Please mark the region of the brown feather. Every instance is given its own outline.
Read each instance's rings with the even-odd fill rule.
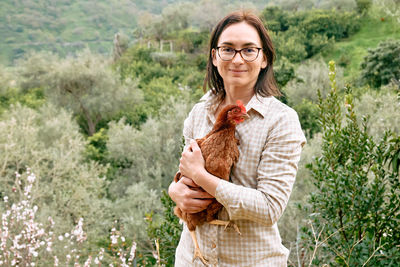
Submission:
[[[230,170],[237,161],[239,157],[239,152],[238,147],[239,141],[235,136],[236,124],[241,122],[241,121],[234,123],[229,117],[229,112],[240,107],[236,105],[228,105],[220,112],[212,129],[205,137],[196,140],[202,152],[205,162],[205,169],[210,173],[229,182]],[[212,202],[205,210],[193,214],[189,214],[176,207],[174,209],[175,214],[187,223],[189,230],[193,231],[197,225],[202,225],[205,221],[209,222],[215,219],[218,213],[223,207],[215,198]],[[179,181],[181,177],[181,173],[179,171],[174,178],[175,182]],[[243,108],[240,114],[243,114]]]

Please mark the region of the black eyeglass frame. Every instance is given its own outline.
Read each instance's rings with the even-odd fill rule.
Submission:
[[[221,57],[219,49],[227,46],[219,46],[217,47],[216,47],[218,55],[221,59],[223,61],[231,61],[234,57],[235,59],[236,54],[238,53],[245,62],[252,62],[256,60],[258,58],[260,50],[264,49],[263,48],[255,47],[248,47],[237,50],[237,49],[230,48],[233,49],[235,52],[231,59],[227,60],[226,60]],[[245,49],[249,49],[247,48],[254,48],[258,50],[257,53],[256,57],[252,60],[248,60],[244,59],[241,52]]]

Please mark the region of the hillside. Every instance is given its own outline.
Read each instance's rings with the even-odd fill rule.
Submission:
[[[384,13],[377,10],[378,9],[373,9],[368,16],[362,18],[360,30],[349,38],[335,43],[334,42],[333,49],[328,50],[323,53],[326,62],[333,59],[341,66],[345,68],[344,74],[345,78],[358,77],[361,70],[360,65],[363,59],[367,54],[368,49],[377,47],[380,42],[390,39],[400,40],[400,24],[393,18]]]
[[[91,0],[87,1],[67,0],[56,1],[46,0],[37,1],[27,0],[4,0],[0,2],[0,36],[2,37],[0,41],[0,62],[7,65],[22,54],[32,49],[35,50],[44,49],[62,54],[66,54],[83,48],[88,46],[99,52],[108,52],[111,48],[114,34],[119,31],[129,32],[136,23],[137,8],[131,1],[103,0]]]
[[[141,16],[150,17],[150,21],[154,21],[154,15],[159,15],[168,6],[173,7],[180,3],[191,4],[197,8],[203,9],[208,7],[218,11],[225,12],[221,7],[230,6],[264,7],[269,1],[265,0],[255,0],[247,4],[237,0],[233,1],[221,0],[216,1],[204,0],[199,2],[192,0],[91,0],[84,1],[72,0],[61,0],[57,1],[47,0],[1,0],[0,5],[0,64],[10,65],[18,58],[30,50],[47,50],[63,55],[75,52],[89,46],[93,51],[105,54],[111,52],[114,33],[123,32],[133,39],[132,34]],[[209,14],[209,10],[201,13]]]

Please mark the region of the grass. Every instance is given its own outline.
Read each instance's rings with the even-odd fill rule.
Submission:
[[[333,59],[340,65],[344,66],[344,77],[350,79],[353,77],[359,77],[360,71],[361,73],[360,65],[366,55],[369,48],[376,48],[380,42],[390,39],[400,39],[400,24],[393,18],[387,15],[375,7],[369,12],[369,14],[361,19],[361,27],[359,31],[349,38],[341,41],[334,44],[332,49],[323,53],[323,56],[326,62]]]

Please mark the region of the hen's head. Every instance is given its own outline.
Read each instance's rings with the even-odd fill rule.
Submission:
[[[237,100],[237,104],[235,105],[231,105],[226,107],[226,117],[227,121],[235,125],[240,123],[242,122],[249,117],[243,104],[240,100]]]

